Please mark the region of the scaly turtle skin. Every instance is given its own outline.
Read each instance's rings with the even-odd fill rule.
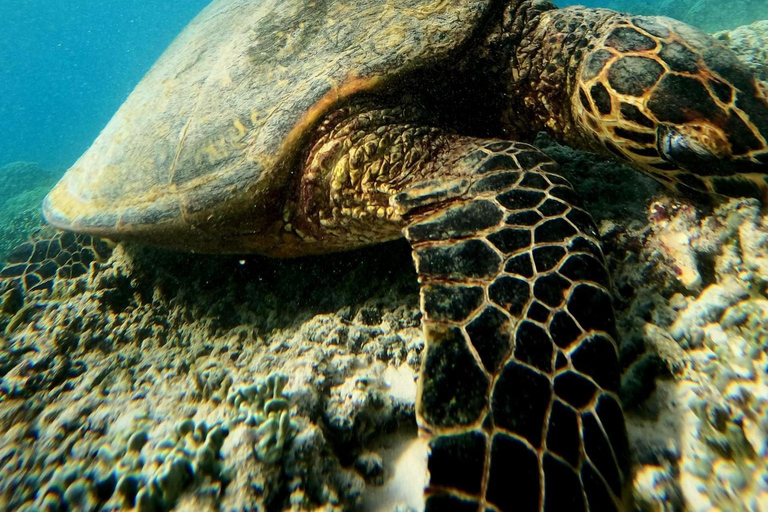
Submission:
[[[608,279],[595,226],[552,161],[523,141],[542,128],[574,146],[608,152],[681,192],[764,196],[768,166],[768,102],[750,74],[726,48],[700,32],[671,20],[576,7],[559,10],[544,0],[387,1],[295,0],[216,0],[192,22],[145,77],[86,154],[72,167],[43,204],[47,221],[64,230],[193,251],[258,252],[282,257],[348,249],[405,235],[412,245],[421,287],[425,347],[417,410],[418,424],[430,447],[426,511],[623,511],[629,462],[622,412],[617,396],[619,371]]]

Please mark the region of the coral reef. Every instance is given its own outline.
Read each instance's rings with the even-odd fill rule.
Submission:
[[[356,254],[283,262],[261,258],[197,257],[119,246],[107,263],[93,262],[87,274],[45,290],[20,294],[10,286],[0,316],[0,392],[0,510],[351,510],[369,481],[376,481],[376,453],[368,447],[378,436],[405,424],[412,432],[415,380],[421,346],[415,278],[407,245],[397,243]]]
[[[649,212],[650,224],[631,227],[603,224],[604,235],[614,250],[609,252],[618,297],[619,327],[623,339],[622,360],[626,368],[622,390],[635,459],[640,465],[635,488],[637,501],[647,510],[763,510],[768,500],[765,469],[768,458],[768,422],[766,369],[768,365],[768,306],[765,273],[768,268],[768,220],[760,214],[760,205],[754,200],[732,200],[719,205],[711,214],[681,199],[662,196],[652,203]],[[672,509],[659,508],[661,496]]]
[[[0,191],[2,191],[3,199],[11,198],[35,189],[48,188],[56,182],[62,173],[58,170],[46,169],[35,163],[25,162],[13,162],[0,166]]]
[[[747,26],[742,26],[730,31],[716,32],[715,37],[728,45],[763,83],[768,91],[768,20],[762,20]]]

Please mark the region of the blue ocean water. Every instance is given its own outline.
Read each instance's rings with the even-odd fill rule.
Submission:
[[[0,3],[0,165],[19,160],[38,162],[45,167],[68,167],[89,145],[151,65],[183,27],[207,4],[210,0],[188,0],[178,1],[156,0],[7,0]]]
[[[158,0],[7,0],[0,3],[0,165],[20,160],[36,162],[47,168],[67,168],[85,150],[151,65],[183,27],[207,4],[209,0],[164,1]],[[575,2],[560,0],[559,5],[581,4],[647,13],[669,13],[670,9],[679,11],[681,16],[689,15],[702,2],[659,0],[650,1],[624,0],[586,0]],[[768,0],[737,0],[742,12],[749,11],[750,19],[768,18]],[[728,28],[728,20],[723,20],[723,28]]]

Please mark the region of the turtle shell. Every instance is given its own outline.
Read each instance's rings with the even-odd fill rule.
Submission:
[[[47,197],[42,208],[47,221],[59,228],[114,238],[135,239],[183,248],[218,249],[216,240],[268,229],[280,213],[295,160],[316,122],[351,94],[396,86],[398,76],[449,56],[470,39],[487,14],[490,0],[215,0],[186,27],[141,81],[85,154],[73,165]]]

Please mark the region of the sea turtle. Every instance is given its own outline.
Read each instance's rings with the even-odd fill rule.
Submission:
[[[93,144],[43,201],[46,221],[61,230],[188,251],[249,252],[285,257],[344,250],[405,236],[411,243],[420,283],[425,344],[417,405],[417,421],[430,446],[426,511],[608,511],[625,509],[629,456],[622,411],[617,395],[619,372],[609,282],[595,226],[555,164],[526,141],[540,129],[573,146],[609,153],[682,193],[763,196],[768,185],[768,102],[753,77],[724,46],[699,31],[672,20],[577,7],[559,9],[545,0],[215,0],[185,29],[151,69]]]

